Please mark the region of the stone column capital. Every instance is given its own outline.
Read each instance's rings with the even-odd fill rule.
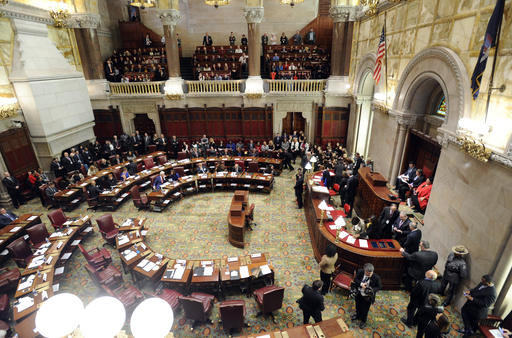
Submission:
[[[398,111],[399,110],[390,109],[389,111],[389,115],[395,118],[399,126],[408,127],[413,126],[417,119],[418,115],[413,113]]]
[[[178,10],[174,9],[170,9],[166,10],[161,10],[159,16],[160,19],[163,25],[167,25],[174,26],[178,23],[181,18],[180,12]]]
[[[264,15],[264,7],[247,7],[245,8],[244,9],[244,15],[246,19],[247,23],[261,23],[263,19]]]
[[[335,23],[340,22],[344,22],[355,21],[359,8],[355,6],[348,6],[336,5],[330,7],[329,12],[330,17],[332,18]]]
[[[76,13],[71,15],[66,21],[66,26],[70,28],[95,29],[98,27],[100,22],[100,14],[82,13]]]

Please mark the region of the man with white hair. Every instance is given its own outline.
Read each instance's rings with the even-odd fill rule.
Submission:
[[[432,293],[434,282],[437,278],[437,273],[432,270],[428,270],[425,274],[425,278],[417,283],[415,287],[411,291],[409,303],[407,307],[407,317],[402,317],[401,320],[403,323],[409,327],[413,327],[413,319],[416,312],[426,304],[429,294]]]

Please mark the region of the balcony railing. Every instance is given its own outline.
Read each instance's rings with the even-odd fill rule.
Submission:
[[[235,93],[239,93],[243,92],[244,86],[244,80],[208,80],[206,81],[187,81],[185,82],[188,89],[188,94],[218,94]]]
[[[160,81],[162,82],[140,82],[118,83],[109,83],[111,95],[128,96],[149,95],[158,95],[162,94],[162,89],[165,83],[166,82]]]
[[[265,80],[268,85],[268,93],[279,93],[316,92],[320,92],[324,90],[325,86],[326,80]]]

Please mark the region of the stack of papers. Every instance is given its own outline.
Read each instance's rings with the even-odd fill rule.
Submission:
[[[348,244],[354,244],[356,240],[356,238],[352,237],[354,236],[349,235],[346,241]]]
[[[261,257],[261,253],[255,253],[257,254],[252,254],[250,255],[252,259],[253,258],[260,258]]]
[[[174,273],[172,277],[173,279],[178,280],[182,279],[185,269],[185,267],[180,265],[175,265],[175,268]]]
[[[247,278],[249,277],[249,273],[248,266],[240,266],[239,271],[240,269],[240,278],[245,279],[243,278]]]
[[[34,255],[39,256],[37,255],[42,255],[49,249],[47,248],[40,248],[34,252]]]
[[[37,217],[38,216],[35,215],[31,216],[28,218],[26,219],[29,221],[35,220]]]
[[[364,239],[359,239],[359,246],[363,248],[368,248],[368,241]]]
[[[77,246],[80,242],[82,240],[74,240],[71,244],[71,246]]]
[[[20,230],[21,228],[22,227],[18,226],[13,228],[9,231],[13,233],[14,233]]]
[[[124,235],[123,236],[119,238],[118,243],[120,245],[121,245],[125,244],[129,242],[129,240],[128,236]]]
[[[66,260],[70,258],[72,253],[65,253],[61,258],[62,260]]]
[[[227,260],[227,262],[236,262],[238,261],[238,257],[228,257]]]
[[[60,267],[56,269],[55,270],[55,275],[58,275],[63,273],[64,271],[64,267]]]
[[[137,267],[142,268],[149,262],[147,259],[143,259],[142,261],[137,264]]]
[[[204,267],[204,271],[203,276],[212,276],[213,274],[213,267],[211,266],[207,266],[209,267]]]
[[[148,262],[148,264],[146,264],[143,268],[143,270],[147,272],[151,271],[154,267],[157,267],[158,270],[158,266],[154,263],[152,262]]]
[[[126,256],[124,256],[127,261],[128,259],[128,261],[135,257],[138,254],[135,252],[130,250],[127,254],[124,255]]]
[[[21,312],[29,308],[34,305],[34,299],[30,296],[26,296],[18,299],[18,304],[16,305],[18,312]]]
[[[21,282],[18,286],[18,291],[26,289],[32,286],[34,280],[36,276],[35,274],[28,276],[25,281]]]
[[[264,266],[260,266],[260,268],[262,275],[266,275],[271,273],[271,270],[268,265],[262,265]]]
[[[36,268],[40,266],[45,262],[45,258],[44,255],[42,255],[34,258],[33,259],[29,265],[28,265],[27,269],[31,269]]]
[[[345,239],[344,238],[349,235],[346,231],[341,231],[339,235],[340,240],[341,239]]]

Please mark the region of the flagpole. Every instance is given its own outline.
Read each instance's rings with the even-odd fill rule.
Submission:
[[[499,47],[500,37],[501,33],[502,21],[500,21],[497,33],[496,40],[495,54],[494,56],[492,68],[489,83],[487,99],[486,105],[485,116],[485,124],[487,121],[488,114],[490,103],[490,101],[493,89],[494,83],[494,75],[497,61],[498,57]]]
[[[384,27],[385,47],[385,52],[384,50],[385,56],[384,54],[385,60],[385,105],[387,108],[388,95],[387,97],[388,89],[388,72],[387,53],[388,46],[387,41],[387,32],[386,25],[387,11],[385,11],[384,14]]]

